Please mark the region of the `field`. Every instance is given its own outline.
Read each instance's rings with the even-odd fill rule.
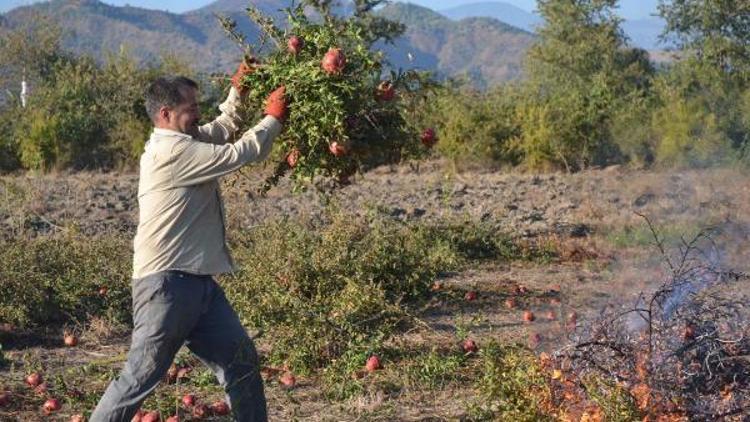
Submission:
[[[716,287],[741,303],[748,290],[744,275],[749,269],[750,175],[728,169],[646,172],[615,167],[574,173],[527,174],[479,171],[445,172],[446,164],[434,160],[420,166],[382,167],[357,178],[352,185],[332,192],[327,185],[293,196],[284,182],[263,198],[254,194],[263,176],[249,171],[223,180],[230,243],[241,272],[219,278],[261,351],[271,420],[641,420],[657,408],[660,370],[652,366],[653,386],[634,371],[631,375],[655,391],[644,406],[631,381],[608,385],[606,377],[593,378],[570,358],[568,353],[594,334],[603,316],[639,305],[673,276],[668,264],[681,261],[680,249],[706,230],[710,241],[698,247],[712,267],[738,276],[731,288]],[[0,408],[0,420],[49,420],[40,409],[47,395],[62,397],[63,407],[51,420],[68,420],[72,414],[90,412],[107,384],[124,362],[129,340],[129,273],[131,240],[137,223],[137,174],[75,173],[0,177],[0,282],[5,283],[0,294],[0,388],[11,392],[10,404]],[[210,372],[184,350],[178,354],[177,366],[189,368],[186,375],[162,384],[143,407],[160,410],[165,417],[179,409],[184,420],[192,420],[178,402],[183,393],[193,392],[207,404],[223,395]],[[709,409],[727,420],[746,418],[747,366],[733,366],[734,383],[717,384],[720,391],[703,391],[704,398],[717,398]],[[748,331],[743,307],[725,318],[732,324],[727,332],[744,338]],[[673,409],[660,413],[679,421],[696,416],[675,392]],[[37,393],[23,383],[31,371],[41,371],[48,382],[47,392]],[[379,354],[383,368],[368,374],[363,369],[367,356]],[[296,386],[285,389],[278,378],[287,369],[296,375]],[[61,341],[66,330],[79,336],[79,345],[66,348]],[[626,323],[624,338],[637,338],[645,327]],[[464,352],[463,340],[474,339],[479,351]],[[523,321],[526,310],[534,312],[535,321]]]

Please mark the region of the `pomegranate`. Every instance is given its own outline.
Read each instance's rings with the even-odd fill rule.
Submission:
[[[71,333],[65,334],[64,341],[65,346],[70,347],[74,347],[78,344],[78,340],[77,336]]]
[[[26,377],[25,381],[28,385],[32,387],[36,387],[40,385],[43,381],[42,377],[39,373],[35,372],[30,374]]]
[[[380,360],[378,356],[376,355],[372,355],[367,359],[365,367],[368,372],[373,372],[377,370],[382,368]]]
[[[58,399],[54,398],[49,398],[43,405],[43,409],[46,415],[56,411],[61,410],[62,406]]]
[[[288,39],[287,44],[288,51],[292,54],[295,55],[299,54],[304,45],[304,42],[302,38],[297,36],[293,36]]]
[[[339,48],[331,48],[325,55],[321,63],[321,65],[324,71],[329,74],[341,74],[346,64],[346,59],[341,49]]]
[[[395,89],[390,81],[384,81],[379,84],[377,91],[377,95],[376,96],[379,101],[391,101],[395,96]]]
[[[178,415],[173,415],[166,419],[166,422],[179,422],[180,420]]]
[[[509,309],[513,309],[517,307],[517,303],[516,300],[512,298],[509,298],[505,300],[505,307]]]
[[[463,342],[462,347],[465,353],[475,353],[478,351],[478,347],[474,341],[470,339],[467,339]]]
[[[333,141],[329,146],[329,150],[334,156],[339,157],[346,155],[349,153],[349,146],[346,144],[337,141]]]
[[[69,422],[85,422],[85,419],[83,415],[79,414],[72,415]]]
[[[103,297],[104,296],[106,296],[108,292],[108,288],[105,286],[103,286],[99,288],[98,294]]]
[[[295,148],[287,154],[286,161],[290,168],[294,168],[297,164],[299,160],[299,158],[301,154],[299,150]]]
[[[214,415],[219,416],[224,416],[229,414],[230,413],[230,409],[227,403],[223,400],[219,400],[211,404],[210,409],[213,413]]]
[[[526,322],[532,322],[535,320],[535,316],[533,312],[528,310],[525,310],[523,314],[523,320]]]
[[[423,132],[420,139],[423,145],[427,147],[432,147],[437,141],[436,133],[434,129],[430,128],[426,128]]]
[[[158,422],[160,421],[160,417],[159,413],[155,411],[151,411],[144,414],[141,420],[141,422]]]
[[[182,397],[182,402],[185,407],[190,407],[194,406],[196,402],[196,398],[195,395],[191,394],[187,394]]]
[[[279,380],[282,385],[287,388],[291,388],[295,386],[296,384],[296,379],[294,375],[290,372],[288,371],[283,374],[282,375]]]
[[[477,299],[477,292],[475,291],[467,291],[464,297],[466,301],[473,301]]]

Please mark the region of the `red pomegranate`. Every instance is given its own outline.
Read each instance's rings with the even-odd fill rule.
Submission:
[[[288,50],[291,54],[296,55],[300,52],[304,45],[304,41],[301,37],[295,36],[293,36],[288,39],[287,44]]]
[[[325,55],[322,60],[321,65],[324,71],[329,74],[341,74],[346,64],[346,59],[343,52],[340,48],[331,48]]]
[[[395,89],[390,81],[384,81],[379,84],[377,94],[377,99],[381,101],[391,101],[395,96]]]
[[[435,130],[432,128],[428,128],[423,131],[423,132],[420,139],[421,139],[422,144],[426,146],[427,147],[431,147],[437,142],[437,138]]]
[[[348,154],[350,149],[348,145],[342,142],[334,141],[329,145],[329,150],[333,155],[337,157],[341,157]]]
[[[301,154],[299,150],[295,148],[291,151],[289,153],[286,158],[287,164],[288,164],[290,168],[294,168],[297,164],[299,160],[299,158]]]

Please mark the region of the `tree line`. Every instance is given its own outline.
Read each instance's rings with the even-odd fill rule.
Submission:
[[[617,0],[538,0],[538,11],[545,21],[525,59],[523,79],[479,91],[460,81],[445,81],[413,115],[422,125],[435,127],[441,139],[433,152],[458,164],[480,163],[489,166],[520,166],[527,169],[578,171],[589,167],[623,163],[640,166],[685,167],[689,166],[744,165],[749,162],[750,118],[750,4],[743,0],[662,0],[657,11],[667,22],[664,36],[674,44],[673,59],[656,66],[646,51],[630,46],[616,12]],[[161,74],[178,73],[194,76],[202,84],[204,115],[213,116],[226,88],[225,76],[197,74],[175,56],[142,67],[125,51],[120,51],[99,62],[86,55],[74,55],[60,49],[60,30],[42,17],[29,26],[0,34],[0,86],[6,94],[0,100],[0,171],[27,169],[109,169],[134,168],[151,126],[142,104],[143,90],[150,80]],[[24,108],[17,94],[22,76],[31,81],[33,91]]]

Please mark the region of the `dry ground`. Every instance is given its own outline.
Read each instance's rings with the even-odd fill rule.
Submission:
[[[359,177],[354,184],[333,194],[333,203],[359,213],[382,213],[402,220],[429,219],[450,216],[478,219],[498,225],[519,238],[547,239],[563,251],[560,258],[548,262],[513,264],[488,263],[442,279],[443,289],[417,315],[425,324],[392,340],[395,348],[452,347],[458,331],[468,331],[481,343],[491,338],[524,342],[535,332],[543,339],[538,349],[554,350],[564,345],[571,334],[565,330],[562,316],[577,311],[581,327],[604,307],[634,303],[639,293],[653,290],[665,276],[663,259],[653,246],[653,239],[641,213],[673,244],[705,227],[716,227],[717,263],[737,271],[750,271],[748,240],[750,229],[750,176],[734,170],[695,170],[667,173],[645,172],[614,168],[570,174],[527,175],[471,171],[459,174],[443,173],[441,163],[429,163],[418,170],[408,167],[385,167]],[[35,176],[29,175],[0,178],[0,232],[8,238],[74,228],[91,234],[113,229],[133,233],[137,217],[137,175],[128,174],[83,174]],[[321,395],[315,379],[300,379],[300,387],[288,393],[272,380],[266,383],[271,420],[459,420],[475,399],[470,380],[461,379],[427,390],[405,386],[392,392],[388,380],[402,376],[386,367],[372,391],[348,402],[330,402]],[[283,184],[263,199],[254,194],[260,177],[250,174],[228,178],[224,183],[230,230],[263,224],[267,219],[286,215],[316,218],[327,198],[313,191],[293,196]],[[50,359],[53,363],[77,366],[95,363],[109,365],[115,372],[127,349],[127,332],[112,333],[108,344],[85,340],[76,350],[38,347],[12,350],[5,354],[18,364],[30,359]],[[522,323],[521,311],[530,308],[539,317],[533,324]],[[1,416],[3,420],[35,420],[34,414]],[[479,299],[470,303],[463,299],[464,290],[477,290]],[[503,305],[506,298],[513,295],[518,297],[518,307],[510,310]],[[5,377],[24,372],[13,366],[5,371]],[[528,288],[528,293],[516,296],[513,292],[521,285]],[[556,319],[546,319],[551,311]]]

